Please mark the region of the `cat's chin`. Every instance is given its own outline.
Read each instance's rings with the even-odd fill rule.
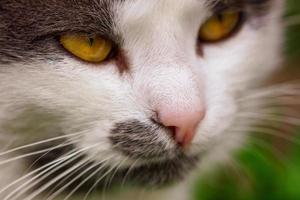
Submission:
[[[201,156],[191,155],[187,155],[182,153],[168,159],[155,159],[147,161],[140,162],[139,164],[133,165],[119,170],[115,175],[117,179],[119,178],[124,179],[120,182],[129,182],[133,184],[137,184],[139,186],[158,187],[175,183],[181,181],[192,171],[197,168],[197,164],[198,164]]]
[[[99,174],[90,179],[92,183],[97,182],[96,190],[102,191],[100,190],[111,188],[111,186],[120,187],[120,186],[129,185],[139,187],[160,188],[163,186],[169,186],[178,183],[186,178],[193,170],[197,169],[199,162],[201,156],[192,156],[181,154],[171,159],[167,159],[156,161],[150,160],[147,162],[145,161],[133,164],[129,166],[117,168],[117,170],[115,166],[107,166],[101,170]],[[99,177],[102,177],[106,172],[110,172],[106,174],[106,178],[99,179]],[[90,187],[87,183],[85,187]]]
[[[84,164],[71,174],[63,178],[59,181],[57,181],[57,187],[62,187],[67,186],[64,191],[67,193],[74,190],[76,188],[76,193],[85,193],[92,189],[93,191],[100,192],[106,191],[113,188],[121,188],[126,185],[137,187],[156,188],[166,187],[178,183],[188,177],[188,176],[193,170],[197,168],[197,165],[201,156],[190,156],[181,154],[173,158],[157,161],[152,161],[135,164],[125,167],[117,167],[114,165],[101,166],[103,165],[95,165],[95,162],[89,162]],[[59,170],[42,180],[38,185],[42,187],[54,179],[61,174],[63,174],[75,165],[85,160],[85,155],[77,160],[75,160]],[[47,191],[51,193],[54,191]],[[89,173],[89,175],[85,174]]]

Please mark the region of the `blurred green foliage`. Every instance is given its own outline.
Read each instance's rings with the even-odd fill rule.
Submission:
[[[222,167],[200,178],[199,183],[196,189],[196,199],[199,200],[300,200],[300,142],[300,129],[296,129],[292,135],[295,135],[294,141],[286,153],[273,151],[271,144],[265,141],[257,144],[257,140],[250,141],[248,146],[236,154],[236,161],[233,168],[231,167]]]
[[[248,145],[236,154],[236,159],[232,166],[223,166],[200,178],[195,190],[196,199],[199,200],[300,200],[300,128],[296,128],[291,135],[292,140],[284,151],[278,149],[278,145],[274,144],[274,137],[253,138]],[[286,51],[287,57],[300,57],[300,0],[288,0],[286,13],[284,19],[286,26]],[[259,136],[259,133],[252,133]]]

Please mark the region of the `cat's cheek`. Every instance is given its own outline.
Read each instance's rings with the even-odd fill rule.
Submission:
[[[109,139],[110,134],[110,130],[113,125],[111,121],[106,121],[102,120],[104,121],[99,121],[95,126],[85,131],[84,135],[81,138],[76,144],[77,149],[86,149],[85,154],[86,157],[90,158],[91,161],[98,162],[103,162],[104,165],[110,166],[120,162],[120,161],[125,159],[125,156],[114,150],[113,146]]]
[[[221,95],[216,95],[210,94],[208,99],[207,110],[206,116],[200,124],[197,130],[197,132],[193,141],[191,151],[193,153],[197,152],[206,151],[213,148],[226,140],[227,140],[227,136],[231,134],[230,129],[235,123],[236,115],[237,117],[238,110],[237,106],[233,98],[229,96],[225,93]],[[226,149],[223,150],[226,152]]]

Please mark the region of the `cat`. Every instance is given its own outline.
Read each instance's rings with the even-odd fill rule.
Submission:
[[[246,128],[254,121],[242,115],[254,108],[245,106],[245,102],[260,102],[253,94],[273,72],[277,70],[282,58],[283,29],[282,20],[283,0],[87,0],[0,0],[0,129],[0,196],[2,200],[102,199],[187,200],[192,199],[190,189],[195,177],[219,163],[226,162],[233,151],[243,145],[246,138]]]

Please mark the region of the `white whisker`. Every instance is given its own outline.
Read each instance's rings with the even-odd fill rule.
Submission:
[[[30,148],[34,146],[47,143],[58,140],[68,138],[72,136],[80,135],[83,133],[76,133],[74,134],[70,134],[61,136],[48,139],[44,140],[29,144],[18,147],[5,151],[6,152],[1,152],[0,155],[1,156],[11,153],[15,152],[16,151],[23,150],[27,148]]]
[[[111,184],[113,180],[113,179],[120,168],[123,164],[124,163],[129,159],[126,157],[118,164],[120,165],[117,165],[115,169],[107,182],[106,181],[103,189],[103,194],[105,194],[107,187],[109,187]]]
[[[97,188],[97,186],[101,180],[107,176],[116,166],[118,166],[119,163],[115,164],[117,165],[114,165],[108,170],[99,178],[98,179],[87,192],[84,198],[84,200],[86,200],[91,192],[93,191],[96,186]]]
[[[11,200],[15,199],[24,193],[46,178],[50,175],[58,170],[63,167],[77,159],[81,156],[83,151],[79,150],[77,151],[76,151],[67,156],[62,157],[62,158],[57,160],[53,165],[47,165],[47,167],[46,169],[42,171],[41,170],[45,168],[44,166],[38,169],[40,170],[37,170],[41,172],[34,176],[17,188],[9,195],[7,196],[5,200]],[[18,192],[19,194],[13,197],[15,198],[11,199],[9,198],[16,193]],[[21,189],[22,189],[22,191],[18,191]],[[25,177],[21,178],[24,179],[24,178]],[[31,182],[34,181],[33,183]]]
[[[49,150],[49,151],[45,153],[38,158],[30,165],[26,171],[28,171],[41,159],[51,152],[51,150]],[[56,146],[54,146],[58,149],[62,147],[67,146],[73,144],[77,141],[80,141],[78,140],[73,140],[71,141],[67,141]]]
[[[249,95],[244,95],[246,96],[240,97],[237,101],[237,102],[241,102],[248,101],[252,99],[272,98],[283,96],[299,96],[300,94],[300,82],[296,84],[282,84],[255,90],[253,91],[249,91]]]
[[[48,200],[52,200],[65,190],[65,189],[77,180],[85,174],[89,172],[89,171],[103,163],[112,158],[113,157],[109,157],[109,158],[102,160],[99,162],[95,163],[87,168],[75,177],[69,182],[66,184],[61,188],[51,195],[51,196],[46,199]],[[85,182],[81,182],[81,184],[80,184],[75,188],[82,186],[83,183],[85,183]],[[98,172],[98,168],[96,171]]]
[[[104,164],[96,170],[87,177],[78,185],[77,186],[77,187],[72,190],[64,199],[65,200],[69,199],[81,186],[94,176],[98,173],[104,168],[105,164]],[[103,162],[102,160],[100,163],[97,163],[98,166],[99,164],[107,162],[108,160],[112,158],[112,156],[108,158]]]
[[[44,185],[39,189],[33,193],[29,196],[24,199],[25,200],[31,200],[37,196],[41,193],[48,189],[50,186],[54,184],[65,176],[69,174],[71,172],[79,167],[84,163],[90,160],[90,158],[86,158],[88,159],[85,159],[76,164],[70,168],[59,175],[57,176],[46,184]],[[91,148],[93,147],[88,147]]]
[[[271,114],[257,113],[243,112],[245,113],[239,113],[238,116],[240,118],[248,119],[246,118],[252,119],[266,121],[272,121],[284,123],[296,126],[300,125],[300,119],[292,117],[286,116],[275,115]]]
[[[42,150],[36,151],[21,155],[8,159],[5,160],[0,162],[0,165],[3,165],[8,163],[11,162],[22,159],[28,157],[36,155],[47,152],[57,149],[58,149],[58,148],[56,145],[55,147],[47,148]],[[64,144],[66,145],[59,146],[59,149],[60,148],[66,146],[71,145],[69,144]]]
[[[34,174],[44,169],[50,167],[48,166],[53,166],[55,164],[59,164],[68,159],[70,157],[68,156],[64,156],[64,157],[57,159],[41,167],[40,167],[37,169],[25,175],[24,175],[18,179],[14,181],[5,187],[0,190],[0,194],[7,190],[9,188],[21,181],[22,181]],[[70,155],[71,158],[74,155]]]

